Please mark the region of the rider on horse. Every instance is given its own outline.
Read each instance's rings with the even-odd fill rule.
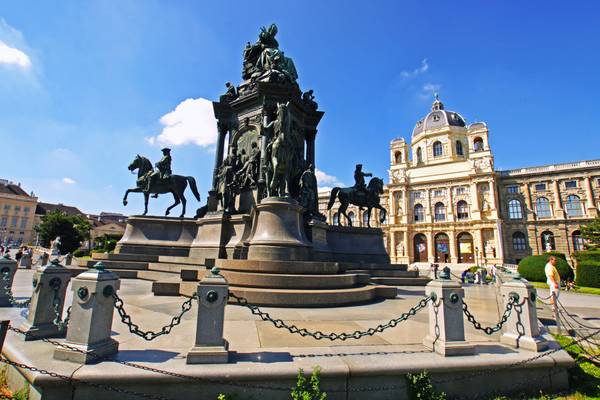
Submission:
[[[150,192],[151,188],[156,185],[158,179],[159,180],[166,181],[170,179],[172,174],[171,165],[171,157],[169,148],[162,148],[163,158],[155,164],[156,170],[152,172],[149,176],[146,191]],[[154,194],[154,198],[158,197],[158,194]]]
[[[367,194],[367,187],[365,183],[365,177],[372,177],[372,173],[363,172],[362,169],[362,164],[356,164],[356,166],[354,174],[355,183],[354,187],[359,193],[363,193],[365,197]]]

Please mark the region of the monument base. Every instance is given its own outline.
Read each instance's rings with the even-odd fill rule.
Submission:
[[[508,333],[504,333],[500,339],[501,343],[511,346],[511,347],[523,349],[531,351],[538,352],[548,349],[548,342],[544,338],[540,336],[536,337],[520,336],[515,334]]]
[[[29,341],[38,340],[44,338],[58,338],[65,337],[66,333],[66,329],[61,331],[57,326],[53,324],[33,325],[26,321],[18,328],[26,333],[23,338],[25,341]]]
[[[186,362],[188,364],[226,364],[229,360],[229,354],[228,350],[229,344],[225,339],[223,346],[194,346],[187,355]]]
[[[423,345],[428,349],[437,353],[443,356],[464,356],[471,355],[475,354],[475,347],[471,344],[465,341],[447,341],[437,340],[428,336],[423,340]]]
[[[112,339],[110,339],[102,342],[90,345],[82,345],[70,343],[64,343],[73,349],[73,350],[65,348],[57,347],[54,352],[54,359],[64,361],[68,361],[83,364],[88,364],[110,355],[115,354],[118,352],[119,343]]]

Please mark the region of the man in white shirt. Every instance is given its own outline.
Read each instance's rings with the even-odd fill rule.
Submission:
[[[556,257],[552,256],[548,260],[548,262],[545,267],[545,274],[547,278],[547,283],[549,287],[550,291],[552,295],[551,299],[551,303],[554,311],[556,307],[555,303],[555,299],[558,299],[559,294],[560,290],[560,276],[556,267]]]

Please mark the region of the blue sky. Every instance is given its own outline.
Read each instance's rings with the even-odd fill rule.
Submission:
[[[313,89],[324,115],[317,137],[317,168],[329,177],[320,184],[352,183],[353,164],[362,161],[366,169],[387,179],[389,141],[399,135],[409,139],[414,123],[430,109],[433,91],[438,91],[447,108],[459,112],[470,122],[487,121],[497,169],[600,158],[597,116],[600,100],[600,3],[593,1],[566,2],[562,1],[370,1],[260,1],[66,1],[44,2],[7,0],[0,9],[0,142],[2,150],[0,177],[23,183],[25,190],[33,190],[41,200],[75,205],[86,212],[113,211],[134,214],[142,209],[141,199],[132,194],[128,208],[120,205],[124,190],[134,185],[135,178],[125,169],[137,152],[157,161],[162,142],[173,147],[173,172],[197,177],[204,202],[212,174],[214,131],[202,99],[217,99],[227,81],[239,83],[241,76],[241,54],[246,41],[255,42],[259,27],[274,22],[279,25],[279,45],[296,63],[301,89]],[[170,200],[163,195],[150,209],[159,215]],[[190,211],[200,205],[191,200]]]

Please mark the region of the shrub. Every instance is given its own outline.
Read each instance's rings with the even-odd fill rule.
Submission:
[[[327,394],[320,391],[320,368],[315,367],[309,379],[306,378],[302,369],[298,371],[296,387],[292,389],[291,396],[293,400],[327,400]]]
[[[529,256],[522,260],[521,261],[518,266],[518,273],[524,278],[530,281],[540,282],[544,282],[547,280],[544,269],[549,257],[548,255],[535,255],[533,256]],[[574,276],[571,268],[567,262],[561,257],[557,257],[557,262],[556,267],[562,279],[565,280]]]
[[[73,252],[73,256],[78,258],[81,257],[88,256],[89,254],[89,250],[85,249],[78,249]]]
[[[409,397],[411,399],[419,400],[423,399],[432,400],[445,400],[446,396],[444,392],[439,393],[435,391],[430,378],[428,372],[424,371],[423,372],[414,374],[410,373],[407,374]]]
[[[578,286],[592,287],[596,288],[600,288],[600,261],[587,261],[579,262],[577,269],[577,277],[576,282]]]
[[[556,258],[561,258],[566,261],[567,261],[566,255],[564,253],[557,251],[549,251],[544,253],[544,256],[548,257],[553,256],[558,257]]]
[[[574,258],[579,262],[591,261],[596,262],[600,262],[600,250],[588,250],[586,251],[579,251],[574,253]]]

